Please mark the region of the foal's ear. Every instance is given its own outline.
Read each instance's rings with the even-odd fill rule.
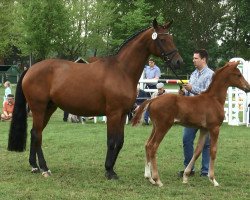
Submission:
[[[228,62],[227,65],[232,66],[236,68],[240,63],[240,61],[230,61],[232,62]]]

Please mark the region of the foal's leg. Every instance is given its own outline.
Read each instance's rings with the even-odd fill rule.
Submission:
[[[188,181],[188,175],[189,175],[191,171],[193,166],[194,166],[195,162],[200,155],[204,146],[206,139],[206,138],[209,133],[208,131],[204,129],[200,129],[200,133],[197,145],[195,150],[193,156],[188,165],[185,169],[183,175],[183,183],[187,183]]]
[[[151,139],[148,143],[146,149],[148,156],[149,154],[149,158],[150,162],[149,163],[152,167],[152,178],[149,179],[149,181],[153,184],[158,185],[159,187],[163,186],[163,185],[160,179],[158,171],[157,162],[156,156],[157,150],[161,142],[165,135],[171,127],[174,124],[172,123],[168,123],[164,120],[158,120],[155,124],[155,122],[153,123],[155,131]]]
[[[153,127],[152,131],[150,136],[145,144],[145,155],[146,153],[145,168],[144,177],[149,179],[153,178],[151,176],[151,166],[150,159],[147,149],[147,145],[148,147],[149,143],[153,136],[155,132],[155,128]]]
[[[109,179],[118,179],[118,177],[113,168],[115,164],[118,155],[123,146],[124,140],[124,127],[126,118],[126,114],[121,115],[117,112],[115,113],[111,113],[111,114],[107,116],[107,152],[105,164],[106,173],[105,176]]]
[[[210,156],[209,173],[209,179],[213,184],[215,186],[219,186],[218,182],[215,180],[214,171],[214,164],[216,157],[217,149],[217,145],[219,133],[219,127],[217,127],[211,130],[210,131]]]

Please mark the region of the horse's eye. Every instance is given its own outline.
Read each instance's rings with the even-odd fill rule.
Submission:
[[[162,43],[165,43],[165,40],[164,39],[160,39]]]
[[[238,77],[241,77],[243,75],[239,74],[238,73]]]

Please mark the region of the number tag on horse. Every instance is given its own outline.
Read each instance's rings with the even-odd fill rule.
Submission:
[[[157,36],[157,34],[158,33],[154,32],[152,34],[152,39],[155,40],[156,40]]]

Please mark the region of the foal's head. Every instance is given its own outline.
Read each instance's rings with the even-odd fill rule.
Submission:
[[[250,92],[250,85],[245,79],[240,71],[237,67],[239,63],[240,62],[229,62],[223,67],[225,72],[226,74],[227,72],[227,77],[225,77],[227,82],[228,82],[229,86],[236,87],[246,92]]]
[[[151,46],[152,49],[151,50],[152,54],[157,55],[155,56],[161,57],[166,61],[170,62],[173,66],[178,67],[180,67],[181,64],[183,64],[183,60],[178,51],[173,41],[173,36],[169,33],[169,29],[173,21],[165,23],[164,25],[158,25],[158,23],[155,18],[153,21],[153,28],[149,30],[152,32],[150,32],[153,42]]]

